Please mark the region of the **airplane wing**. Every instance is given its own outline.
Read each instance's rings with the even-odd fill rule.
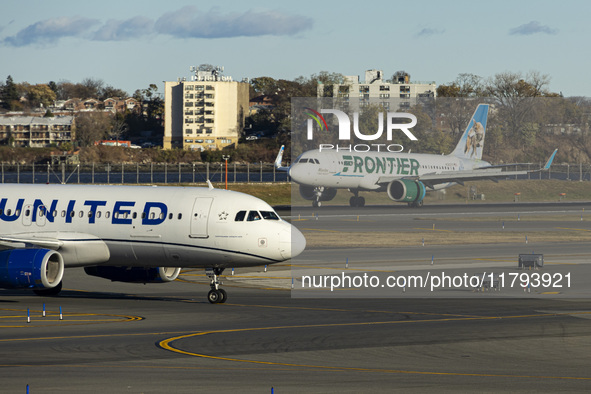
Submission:
[[[522,175],[535,172],[545,171],[549,169],[556,154],[558,149],[556,149],[543,167],[537,170],[529,171],[525,170],[513,171],[504,171],[501,166],[490,166],[477,168],[472,170],[458,171],[443,171],[436,173],[429,173],[414,177],[405,177],[405,179],[414,179],[420,181],[428,187],[433,188],[434,185],[453,182],[463,185],[463,182],[479,180],[491,180],[498,183],[498,180],[513,176]],[[377,183],[388,183],[396,179],[401,179],[398,177],[380,177]]]
[[[100,264],[108,261],[110,257],[110,252],[106,243],[101,239],[93,235],[89,234],[73,232],[42,232],[38,233],[28,233],[4,235],[0,235],[0,250],[31,248],[41,248],[54,250],[59,252],[62,256],[66,265],[75,265],[79,266]]]
[[[30,247],[35,247],[58,250],[64,243],[54,238],[36,237],[34,235],[18,236],[10,236],[0,235],[0,250],[15,249],[25,248]]]

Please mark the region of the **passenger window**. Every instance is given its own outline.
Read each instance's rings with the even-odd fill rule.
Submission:
[[[101,216],[101,211],[97,211],[96,216],[98,218],[102,217]]]
[[[235,221],[243,221],[246,215],[246,211],[243,210],[238,212],[235,217]]]
[[[105,215],[105,216],[107,219],[110,218],[110,211],[107,211]]]
[[[169,215],[169,219],[170,221],[173,217],[173,215],[171,212]]]
[[[132,218],[135,219],[137,218],[137,212],[133,212]]]
[[[271,211],[262,211],[260,212],[264,220],[279,220],[279,218],[275,212]]]
[[[182,213],[179,213],[178,216],[178,220],[182,219]]]
[[[247,221],[254,221],[261,220],[261,219],[260,215],[258,211],[250,211],[248,215]]]
[[[25,212],[25,216],[28,217],[30,215],[30,211],[28,208]]]

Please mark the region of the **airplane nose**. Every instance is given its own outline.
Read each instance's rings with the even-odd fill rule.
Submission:
[[[294,164],[296,165],[292,165],[288,171],[288,174],[291,179],[297,182],[299,182],[301,179],[301,175],[302,169],[300,165]]]
[[[289,259],[297,256],[302,253],[305,248],[306,244],[306,240],[302,233],[298,229],[292,225],[290,225],[290,228],[285,230],[280,233],[280,250],[281,256],[285,259]]]

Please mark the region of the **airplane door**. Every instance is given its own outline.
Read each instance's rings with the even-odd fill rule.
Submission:
[[[206,238],[209,236],[208,231],[208,223],[209,215],[211,207],[213,201],[213,197],[197,197],[195,200],[191,216],[190,237],[195,238]]]

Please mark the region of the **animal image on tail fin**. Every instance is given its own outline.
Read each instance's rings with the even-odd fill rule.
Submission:
[[[466,129],[453,153],[453,156],[470,159],[482,159],[482,154],[486,130],[487,118],[489,106],[486,104],[480,104],[475,111]]]
[[[464,152],[467,155],[471,158],[477,155],[477,149],[483,147],[484,138],[485,132],[483,125],[479,122],[475,122],[474,125],[468,134],[465,147]]]

